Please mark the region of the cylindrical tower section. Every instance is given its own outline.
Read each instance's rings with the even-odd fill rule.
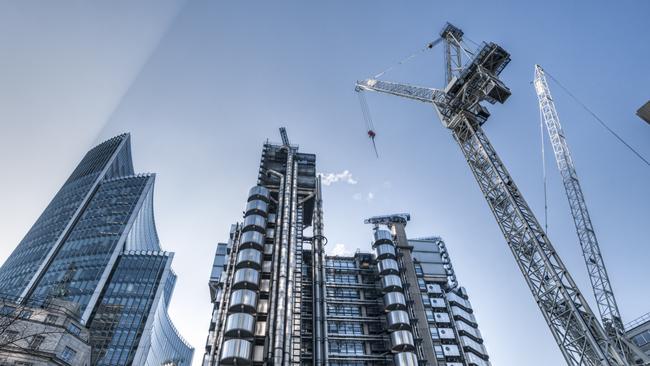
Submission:
[[[384,308],[386,312],[387,331],[390,332],[391,346],[391,351],[395,353],[394,358],[394,364],[397,366],[418,366],[417,358],[413,351],[415,351],[415,343],[412,331],[411,321],[407,311],[407,307],[405,297],[403,291],[404,287],[400,275],[400,268],[397,260],[397,251],[390,231],[382,228],[375,228],[373,247],[375,251],[377,259],[377,269],[381,279],[381,286],[384,293]]]
[[[220,363],[224,365],[250,365],[252,361],[254,343],[253,338],[255,334],[257,304],[263,258],[270,194],[267,188],[260,186],[254,186],[249,192],[241,234],[232,255],[236,255],[234,263],[234,273],[232,278],[230,299],[228,305],[228,315],[225,321],[224,332],[224,341],[221,348]]]

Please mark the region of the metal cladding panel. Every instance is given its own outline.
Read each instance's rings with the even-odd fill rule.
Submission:
[[[442,289],[440,285],[438,284],[427,284],[427,292],[430,293],[436,294],[440,294],[442,293]]]
[[[462,343],[466,350],[471,351],[479,355],[486,356],[487,356],[487,351],[484,345],[466,336],[461,336],[460,338]]]
[[[258,289],[260,280],[260,275],[258,271],[253,269],[247,268],[243,268],[236,271],[234,275],[233,282],[233,289],[239,289],[243,288],[248,289]]]
[[[228,316],[225,328],[225,335],[228,336],[245,337],[249,337],[253,335],[255,330],[255,316],[245,313],[235,313]]]
[[[452,309],[452,313],[455,317],[459,317],[475,324],[476,320],[474,316],[470,313],[456,306],[452,306],[451,309]]]
[[[387,317],[388,328],[391,330],[411,330],[411,326],[409,316],[407,312],[402,310],[395,310],[391,311],[386,315]]]
[[[268,313],[269,301],[268,299],[260,299],[258,303],[257,310],[258,313]]]
[[[459,296],[459,295],[452,291],[446,294],[447,299],[453,304],[457,304],[467,309],[472,309],[469,301]]]
[[[266,218],[260,215],[252,214],[245,217],[243,227],[243,231],[255,230],[261,233],[266,233]]]
[[[375,247],[375,248],[377,259],[380,260],[387,258],[395,258],[396,256],[395,248],[393,245],[389,244],[380,244]]]
[[[451,328],[438,328],[438,333],[440,338],[443,339],[453,339],[455,338],[455,334]]]
[[[234,365],[249,365],[251,362],[252,347],[253,349],[252,343],[246,340],[240,339],[231,339],[225,341],[222,346],[221,359],[221,364]]]
[[[264,247],[264,254],[272,254],[273,252],[273,245],[271,244],[265,244]]]
[[[456,345],[443,345],[442,348],[443,348],[443,352],[446,357],[455,357],[460,356],[460,351],[458,346]]]
[[[264,246],[264,235],[257,231],[247,231],[241,234],[240,241],[240,248],[255,248],[261,250]]]
[[[267,202],[260,199],[255,199],[250,201],[249,201],[246,206],[246,214],[257,214],[265,216],[267,216],[268,210],[268,204]]]
[[[484,360],[478,356],[473,353],[469,352],[468,352],[466,353],[465,353],[468,363],[471,366],[489,366],[491,365],[489,361]]]
[[[379,261],[378,264],[378,270],[380,274],[380,275],[393,274],[398,274],[399,272],[399,267],[397,261],[393,259],[384,259]]]
[[[449,314],[445,313],[434,312],[434,317],[436,322],[439,323],[450,323],[451,321]]]
[[[381,278],[382,285],[382,289],[386,292],[392,292],[396,290],[402,290],[403,286],[402,287],[402,282],[399,276],[395,275],[387,275]]]
[[[264,321],[259,321],[256,323],[255,332],[255,336],[258,337],[262,337],[266,336],[267,332],[267,323]]]
[[[262,264],[262,253],[258,250],[251,248],[246,248],[248,249],[243,249],[239,251],[237,258],[236,267],[239,268],[249,268],[260,269]]]
[[[374,230],[374,238],[375,240],[374,245],[393,243],[392,236],[391,232],[387,230],[384,229]]]
[[[264,261],[262,265],[262,272],[266,273],[270,273],[272,269],[272,261]]]
[[[255,291],[244,289],[233,291],[231,296],[230,303],[230,311],[235,312],[247,312],[251,313],[255,312],[257,304],[257,294]]]
[[[405,351],[411,351],[415,350],[415,345],[413,336],[411,332],[407,330],[396,331],[391,333],[390,335],[392,347],[391,346],[392,351],[396,352]]]
[[[406,309],[406,303],[404,294],[400,292],[389,292],[384,295],[384,305],[386,310],[402,310]]]
[[[260,345],[258,345],[254,347],[253,354],[253,361],[256,362],[263,362],[264,360],[264,346]]]
[[[401,352],[394,355],[394,362],[395,366],[418,366],[417,356],[414,353],[410,352]]]
[[[265,187],[261,186],[253,186],[249,191],[249,201],[252,200],[259,199],[263,200],[267,202],[269,201],[270,194],[269,190]]]
[[[443,298],[430,298],[430,303],[433,309],[434,308],[446,308],[446,304]]]

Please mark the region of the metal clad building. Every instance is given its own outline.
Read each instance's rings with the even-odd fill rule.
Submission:
[[[209,284],[213,308],[203,362],[204,366],[229,365],[294,365],[347,366],[394,365],[489,366],[490,362],[465,289],[459,286],[444,242],[438,237],[408,240],[405,231],[406,222],[375,225],[374,238],[366,253],[359,252],[352,256],[326,256],[323,249],[327,241],[323,231],[323,214],[320,182],[315,173],[315,155],[302,153],[286,139],[282,144],[266,143],[263,149],[258,183],[248,192],[242,221],[231,226],[229,242],[218,244]]]

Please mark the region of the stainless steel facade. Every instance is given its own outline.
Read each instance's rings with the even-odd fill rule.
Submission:
[[[0,269],[0,292],[22,303],[47,303],[53,299],[61,299],[77,304],[80,310],[80,323],[90,330],[91,365],[190,365],[194,350],[183,340],[173,326],[167,314],[167,310],[176,278],[170,266],[174,254],[161,251],[153,216],[153,191],[155,174],[134,174],[131,156],[130,135],[125,134],[113,138],[90,150],[25,237]]]
[[[218,244],[210,282],[211,295],[214,306],[203,361],[204,366],[229,365],[292,365],[345,366],[393,365],[490,366],[489,359],[465,290],[458,285],[444,242],[439,238],[407,240],[403,225],[376,228],[371,245],[375,253],[357,253],[353,256],[326,256],[320,183],[315,173],[315,155],[299,153],[296,146],[265,143],[263,150],[258,181],[243,201],[244,213],[241,222],[232,225],[228,242]]]

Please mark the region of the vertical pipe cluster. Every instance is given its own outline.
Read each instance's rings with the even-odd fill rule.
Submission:
[[[381,279],[382,289],[384,293],[384,303],[386,312],[387,328],[390,333],[391,345],[391,350],[395,353],[394,358],[394,364],[397,366],[418,366],[417,357],[414,352],[415,350],[415,344],[409,316],[405,309],[407,309],[399,267],[397,260],[395,244],[392,238],[391,232],[385,229],[375,228],[373,248],[376,254],[378,271]]]
[[[294,298],[294,270],[296,266],[296,251],[298,236],[297,217],[298,209],[297,186],[298,167],[296,162],[290,152],[292,170],[291,183],[291,218],[289,238],[289,259],[287,285],[286,310],[285,332],[284,339],[284,356],[283,365],[288,366],[291,360],[291,354],[293,322]],[[290,163],[288,158],[287,166],[289,167]]]
[[[275,330],[273,346],[273,365],[278,366],[283,365],[285,334],[285,327],[287,324],[287,307],[291,304],[287,298],[287,286],[289,250],[290,224],[292,220],[291,204],[292,192],[295,190],[293,154],[290,148],[287,152],[286,172],[284,181],[283,194],[281,236],[279,252],[274,253],[274,256],[279,254],[277,282],[277,297],[275,309],[276,314],[275,319]]]
[[[324,258],[323,214],[322,203],[321,182],[319,177],[317,181],[315,202],[312,247],[312,267],[313,289],[313,345],[313,364],[316,366],[328,366],[328,343],[326,307],[325,271]]]
[[[222,364],[246,365],[251,363],[253,344],[251,340],[255,333],[255,318],[263,258],[263,253],[270,194],[267,188],[260,186],[255,186],[250,190],[241,234],[236,253],[235,270],[232,281],[230,299],[228,303],[228,314],[224,331],[225,342],[223,342],[220,359]]]

